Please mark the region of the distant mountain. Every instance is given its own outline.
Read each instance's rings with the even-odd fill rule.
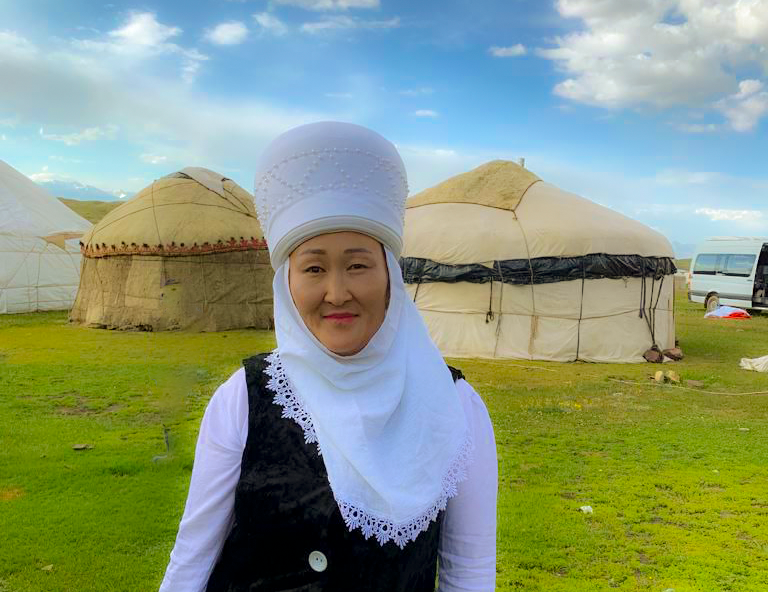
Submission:
[[[99,188],[74,181],[52,180],[47,181],[38,181],[37,183],[47,191],[57,197],[81,200],[112,201],[123,200],[133,196],[133,194],[121,191],[110,192]]]

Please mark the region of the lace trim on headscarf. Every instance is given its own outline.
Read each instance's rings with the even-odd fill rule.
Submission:
[[[342,516],[348,529],[352,531],[359,528],[365,539],[374,536],[379,544],[383,545],[391,540],[402,549],[407,543],[415,540],[420,533],[427,530],[430,524],[447,505],[448,500],[458,494],[458,484],[467,479],[467,467],[472,459],[473,443],[469,433],[465,438],[456,456],[442,480],[441,494],[429,508],[413,519],[400,523],[378,516],[373,513],[334,495]],[[315,443],[321,453],[315,430],[310,416],[298,394],[294,392],[281,361],[278,351],[274,350],[266,359],[267,365],[264,371],[270,378],[266,386],[275,393],[273,402],[282,407],[282,417],[294,420],[303,431],[306,443]]]

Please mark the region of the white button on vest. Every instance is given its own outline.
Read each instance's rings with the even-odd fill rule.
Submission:
[[[318,551],[312,551],[309,555],[308,559],[310,567],[317,572],[322,572],[326,570],[328,562],[326,556],[322,552]]]

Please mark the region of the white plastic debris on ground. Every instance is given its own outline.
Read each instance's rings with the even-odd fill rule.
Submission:
[[[706,318],[751,318],[751,315],[746,310],[739,308],[725,305],[721,305],[715,310],[708,312],[703,316]]]
[[[753,370],[759,372],[768,372],[768,355],[758,358],[751,359],[747,358],[742,358],[740,361],[740,367],[747,370]]]

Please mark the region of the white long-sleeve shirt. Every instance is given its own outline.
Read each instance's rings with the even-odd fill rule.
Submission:
[[[185,509],[160,592],[203,592],[219,554],[232,526],[235,490],[240,474],[241,460],[248,434],[248,393],[245,377],[245,369],[241,368],[219,387],[210,401],[203,417],[197,443],[193,470]],[[468,469],[468,478],[458,485],[458,494],[448,501],[438,549],[439,565],[439,592],[489,592],[495,590],[497,465],[493,430],[485,405],[471,386],[464,379],[455,383],[471,428],[474,445],[473,460]]]

